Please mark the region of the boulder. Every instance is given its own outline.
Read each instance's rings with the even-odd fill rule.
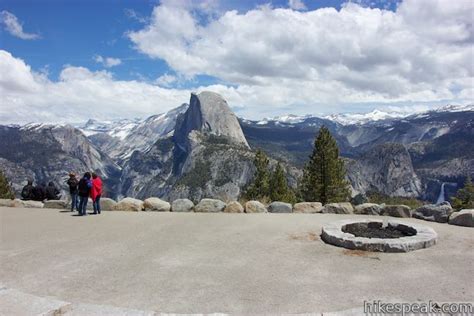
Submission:
[[[258,201],[252,200],[245,203],[245,212],[248,213],[266,213],[267,211],[267,207],[266,209],[265,205]]]
[[[292,213],[292,204],[283,202],[275,201],[277,202],[273,202],[269,205],[268,210],[271,213]]]
[[[217,199],[213,199],[205,198],[200,201],[195,207],[195,212],[209,212],[213,213],[217,212],[221,212],[225,209],[226,205],[227,204]]]
[[[93,202],[91,198],[88,198],[87,208],[85,209],[89,210],[93,210]],[[80,199],[80,197],[77,198]]]
[[[22,203],[23,201],[16,199],[15,200],[9,199],[0,199],[0,207],[22,207],[23,205]]]
[[[144,207],[144,205],[143,201],[136,199],[127,197],[118,202],[116,206],[116,210],[121,211],[136,211],[134,212],[142,211]]]
[[[172,202],[171,211],[174,212],[189,212],[193,211],[194,205],[194,204],[191,200],[187,199],[177,199]]]
[[[171,204],[167,202],[155,197],[152,197],[145,200],[144,201],[144,207],[145,211],[154,211],[169,212],[171,208]]]
[[[354,211],[355,214],[370,215],[380,215],[382,211],[382,207],[380,205],[372,203],[365,203],[355,206]]]
[[[101,211],[112,211],[116,210],[117,203],[115,200],[108,198],[101,198],[100,201]]]
[[[354,210],[352,204],[348,202],[343,202],[339,203],[332,203],[326,204],[323,208],[322,213],[346,214],[353,214]]]
[[[386,216],[398,217],[405,218],[410,218],[411,216],[411,208],[405,205],[383,205],[381,215]]]
[[[458,212],[454,212],[450,215],[449,220],[449,224],[454,225],[470,227],[474,227],[474,209],[464,209]]]
[[[438,204],[424,205],[416,209],[413,213],[414,218],[443,223],[447,223],[449,217],[453,211],[453,210],[449,202],[443,202]]]
[[[293,207],[293,212],[296,213],[321,213],[323,208],[322,203],[318,202],[302,202],[300,203],[296,203]]]
[[[240,203],[236,201],[231,201],[233,202],[228,203],[224,210],[225,213],[242,213],[244,212],[244,208],[243,207]]]
[[[63,209],[67,208],[67,201],[63,200],[47,200],[42,204],[44,204],[43,208],[56,209]]]
[[[43,208],[44,204],[42,202],[38,201],[29,200],[25,201],[21,200],[17,200],[21,202],[22,206],[22,207],[27,208]]]

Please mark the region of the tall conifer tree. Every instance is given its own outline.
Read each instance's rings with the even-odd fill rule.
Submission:
[[[451,198],[453,208],[458,211],[462,209],[470,209],[474,208],[474,185],[471,180],[470,176],[468,176],[465,181],[464,186],[463,188],[458,190],[456,194],[456,196]]]
[[[0,198],[3,199],[14,199],[14,194],[12,189],[7,179],[2,170],[0,170]]]
[[[314,143],[314,148],[309,160],[304,169],[303,176],[300,187],[301,194],[304,200],[309,201],[318,201],[324,204],[334,202],[340,202],[347,201],[350,197],[349,183],[345,178],[346,171],[343,160],[339,156],[339,150],[336,141],[330,133],[329,129],[323,126],[319,131]]]
[[[262,150],[258,149],[255,154],[254,163],[256,169],[255,176],[252,183],[248,188],[246,194],[247,198],[252,199],[261,199],[269,197],[269,169],[268,171],[269,160],[266,154]]]
[[[281,201],[290,203],[294,203],[296,199],[295,195],[292,189],[288,186],[287,179],[284,172],[283,168],[279,162],[271,176],[270,181],[270,199],[273,201]]]

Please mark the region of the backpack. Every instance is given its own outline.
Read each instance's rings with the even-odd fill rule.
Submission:
[[[67,183],[68,184],[71,191],[76,191],[77,189],[78,184],[78,180],[75,178],[70,178]]]
[[[79,196],[83,196],[84,197],[89,196],[90,190],[89,180],[83,178],[79,181],[78,186]]]

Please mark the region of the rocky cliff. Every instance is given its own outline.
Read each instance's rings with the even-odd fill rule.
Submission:
[[[0,149],[0,168],[4,169],[16,188],[20,188],[28,176],[42,182],[51,179],[59,182],[68,171],[97,170],[104,174],[109,190],[117,194],[144,198],[149,196],[170,197],[191,197],[197,200],[203,197],[218,197],[225,200],[237,198],[253,174],[253,153],[249,146],[263,149],[272,158],[285,162],[289,180],[294,187],[299,173],[312,150],[314,138],[322,125],[327,126],[336,139],[342,155],[347,160],[348,176],[355,192],[377,191],[392,196],[417,197],[435,202],[439,199],[441,191],[448,199],[469,174],[474,178],[474,112],[472,108],[434,111],[398,118],[389,118],[352,123],[329,118],[287,116],[259,121],[238,120],[222,97],[212,91],[191,95],[190,102],[168,112],[147,118],[112,122],[89,121],[81,127],[82,132],[70,126],[36,125],[0,127],[0,139],[4,145]]]
[[[146,197],[153,195],[173,199],[183,197],[199,200],[204,197],[218,197],[224,200],[236,199],[241,195],[242,189],[250,180],[254,173],[253,154],[244,136],[238,121],[228,106],[226,101],[219,95],[211,92],[203,92],[198,95],[192,93],[189,107],[186,112],[178,117],[173,136],[169,138],[158,140],[146,153],[135,152],[125,166],[122,175],[122,193],[129,196]]]
[[[247,141],[243,133],[237,118],[230,108],[225,100],[217,93],[205,91],[198,94],[191,94],[190,105],[186,112],[178,118],[176,125],[174,136],[176,144],[183,146],[188,142],[189,136],[193,130],[205,135],[212,135],[225,138],[230,142],[249,148]]]
[[[66,190],[65,182],[69,172],[82,173],[88,171],[94,171],[101,174],[107,185],[107,196],[116,196],[117,181],[120,173],[120,169],[111,158],[96,148],[82,132],[69,125],[60,126],[50,125],[33,124],[22,127],[16,127],[0,126],[0,133],[0,168],[4,169],[8,178],[13,184],[14,188],[18,193],[29,178],[37,183],[53,181],[60,189]]]
[[[348,177],[352,185],[355,194],[371,191],[379,192],[390,196],[413,197],[419,197],[422,193],[422,189],[421,182],[414,170],[411,158],[407,150],[404,145],[395,143],[386,143],[375,147],[355,159],[348,160],[346,164]]]
[[[445,198],[452,196],[468,174],[474,177],[474,141],[474,111],[472,106],[468,107],[431,111],[405,117],[379,120],[367,120],[362,123],[341,124],[328,118],[302,117],[291,122],[279,119],[258,121],[241,120],[243,130],[251,146],[263,147],[268,154],[301,167],[311,152],[314,139],[321,125],[326,125],[337,140],[342,156],[348,159],[349,177],[354,187],[362,191],[369,187],[393,196],[399,194],[406,196],[413,196],[433,202],[437,201],[444,183]],[[388,166],[400,173],[394,180],[390,177],[376,179],[365,171],[369,165],[373,165],[375,160]],[[390,154],[383,154],[382,146],[389,143],[403,145],[409,153],[407,157],[405,150],[395,151],[388,150]],[[410,184],[399,180],[402,174],[407,175],[402,177],[408,179],[412,176],[416,181]],[[409,162],[408,169],[404,164],[400,165],[396,162],[403,156],[403,161]],[[364,173],[365,180],[358,172]],[[415,185],[420,180],[421,186]],[[371,181],[378,182],[370,185]]]

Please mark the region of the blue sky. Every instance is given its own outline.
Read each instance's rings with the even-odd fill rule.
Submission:
[[[34,109],[39,120],[53,120],[57,119],[78,120],[90,116],[107,117],[144,116],[165,111],[186,101],[190,91],[213,90],[224,95],[238,115],[256,118],[287,113],[304,114],[371,111],[374,107],[407,110],[414,110],[450,103],[472,103],[472,62],[465,63],[472,54],[472,25],[458,13],[472,10],[472,2],[460,0],[455,6],[444,0],[428,7],[429,1],[377,1],[363,0],[351,2],[325,0],[259,1],[189,0],[167,1],[51,1],[0,0],[1,21],[0,42],[5,68],[3,91],[7,96],[0,109],[0,114],[10,116],[5,121],[22,121],[22,116]],[[449,49],[458,55],[450,61],[442,61],[438,57]],[[22,27],[22,35],[12,31],[11,17]],[[400,47],[414,40],[417,47],[399,52]],[[72,98],[66,92],[88,86],[85,90]],[[423,13],[417,13],[422,5],[432,21],[423,21]],[[87,107],[92,103],[104,109],[94,112]],[[435,79],[426,78],[425,69],[430,68]],[[421,62],[416,51],[426,52],[426,58]],[[13,89],[16,79],[23,89]],[[46,95],[56,94],[58,98],[50,100]],[[119,88],[121,99],[113,99]],[[374,45],[379,39],[382,45]],[[466,70],[459,66],[464,62]]]
[[[153,2],[147,1],[23,1],[0,1],[1,8],[15,14],[19,20],[23,22],[26,31],[40,34],[41,40],[26,41],[10,35],[5,29],[0,33],[1,46],[15,55],[23,59],[35,69],[39,70],[46,67],[50,70],[51,78],[57,80],[63,65],[67,64],[86,67],[92,70],[97,70],[103,67],[92,58],[96,55],[114,56],[123,60],[123,65],[114,69],[114,73],[118,78],[129,79],[135,77],[135,72],[144,76],[154,76],[167,70],[166,63],[162,61],[151,60],[133,49],[131,43],[123,36],[127,31],[142,27],[141,23],[134,19],[127,17],[126,10],[131,9],[144,16],[148,16],[153,8]]]
[[[47,1],[13,0],[0,0],[0,8],[14,14],[24,25],[25,31],[41,35],[41,40],[25,41],[9,34],[5,29],[0,32],[0,42],[1,48],[24,60],[36,70],[49,69],[50,79],[57,80],[60,72],[64,65],[84,66],[92,70],[99,70],[104,67],[93,60],[96,55],[115,57],[122,59],[122,64],[112,70],[116,78],[125,80],[140,79],[152,80],[163,74],[173,72],[164,60],[152,59],[134,49],[132,43],[127,39],[125,33],[142,28],[144,24],[137,19],[148,19],[154,7],[160,1],[104,0],[95,1],[89,0],[83,1],[77,0],[69,1],[51,0]],[[288,7],[288,1],[266,1],[235,0],[220,2],[220,10],[237,10],[241,12],[245,12],[258,6],[270,3],[275,7]],[[345,1],[337,0],[323,0],[321,1],[305,1],[306,5],[309,10],[325,7],[334,7],[339,9]],[[198,86],[204,84],[219,82],[218,79],[207,76],[201,76],[194,80],[187,82],[185,86]],[[372,7],[385,7],[388,3],[392,9],[396,7],[396,1],[374,1]],[[372,5],[369,1],[364,5]],[[130,15],[137,14],[135,18]]]

